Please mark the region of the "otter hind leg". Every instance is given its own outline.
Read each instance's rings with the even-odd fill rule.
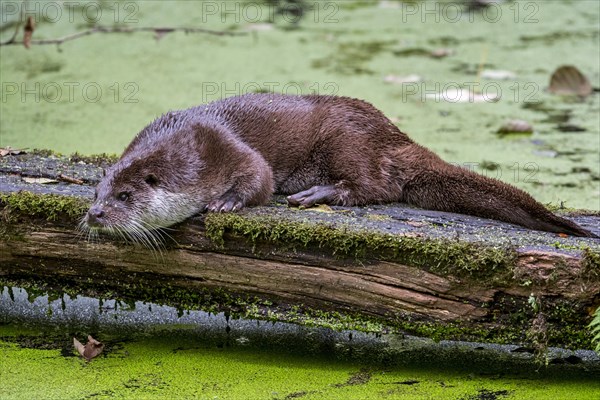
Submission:
[[[337,200],[339,197],[339,189],[334,185],[325,185],[323,186],[314,186],[307,190],[302,191],[287,197],[288,204],[291,206],[304,207],[310,207],[316,204],[337,204]]]

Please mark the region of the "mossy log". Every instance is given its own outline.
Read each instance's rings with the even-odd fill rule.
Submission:
[[[104,236],[90,243],[77,232],[77,223],[88,207],[103,167],[114,160],[101,158],[63,157],[40,152],[0,158],[0,264],[0,283],[38,290],[84,294],[127,301],[142,300],[244,316],[381,332],[388,329],[441,339],[454,339],[589,348],[592,340],[586,327],[600,302],[600,240],[577,238],[528,230],[509,224],[462,215],[422,210],[399,204],[358,208],[328,207],[304,210],[288,208],[280,197],[267,206],[248,209],[236,214],[212,214],[195,217],[167,231],[166,241],[158,251]],[[600,214],[573,212],[564,214],[589,230],[600,233]],[[53,184],[27,183],[24,177],[42,177],[58,180]],[[538,328],[528,329],[534,319]]]

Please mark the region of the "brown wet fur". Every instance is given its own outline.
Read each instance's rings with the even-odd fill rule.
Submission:
[[[183,216],[205,210],[219,212],[237,210],[243,207],[267,203],[274,192],[288,195],[289,205],[307,207],[317,204],[356,206],[392,202],[403,202],[427,209],[466,214],[508,222],[532,229],[588,237],[597,237],[569,220],[554,215],[525,192],[501,181],[483,176],[445,162],[435,154],[414,142],[371,104],[358,99],[330,96],[289,96],[269,94],[252,94],[227,99],[181,111],[171,112],[157,119],[140,133],[127,148],[120,161],[107,173],[106,184],[99,186],[97,211],[125,187],[138,185],[135,195],[141,200],[130,207],[143,207],[145,197],[144,184],[139,181],[150,175],[155,176],[151,186],[186,195],[193,203],[189,210],[176,213]]]

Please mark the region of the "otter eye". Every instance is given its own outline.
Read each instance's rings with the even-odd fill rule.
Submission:
[[[158,183],[158,179],[155,175],[151,174],[150,173],[147,177],[146,175],[145,181],[148,185],[152,186],[156,186]]]
[[[117,199],[120,201],[125,201],[129,198],[129,194],[126,192],[121,192],[117,195]]]

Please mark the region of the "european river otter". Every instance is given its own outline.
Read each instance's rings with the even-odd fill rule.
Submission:
[[[127,148],[118,162],[107,170],[96,190],[96,199],[83,221],[89,228],[142,233],[172,225],[202,211],[229,212],[248,206],[266,204],[274,192],[288,195],[287,200],[291,206],[309,207],[318,204],[356,206],[381,203],[402,202],[428,209],[460,213],[499,220],[538,230],[590,237],[595,235],[566,219],[554,215],[525,192],[498,180],[482,176],[446,162],[430,151],[414,142],[371,104],[354,98],[316,95],[296,96],[265,94],[249,94],[163,115],[142,130]]]

